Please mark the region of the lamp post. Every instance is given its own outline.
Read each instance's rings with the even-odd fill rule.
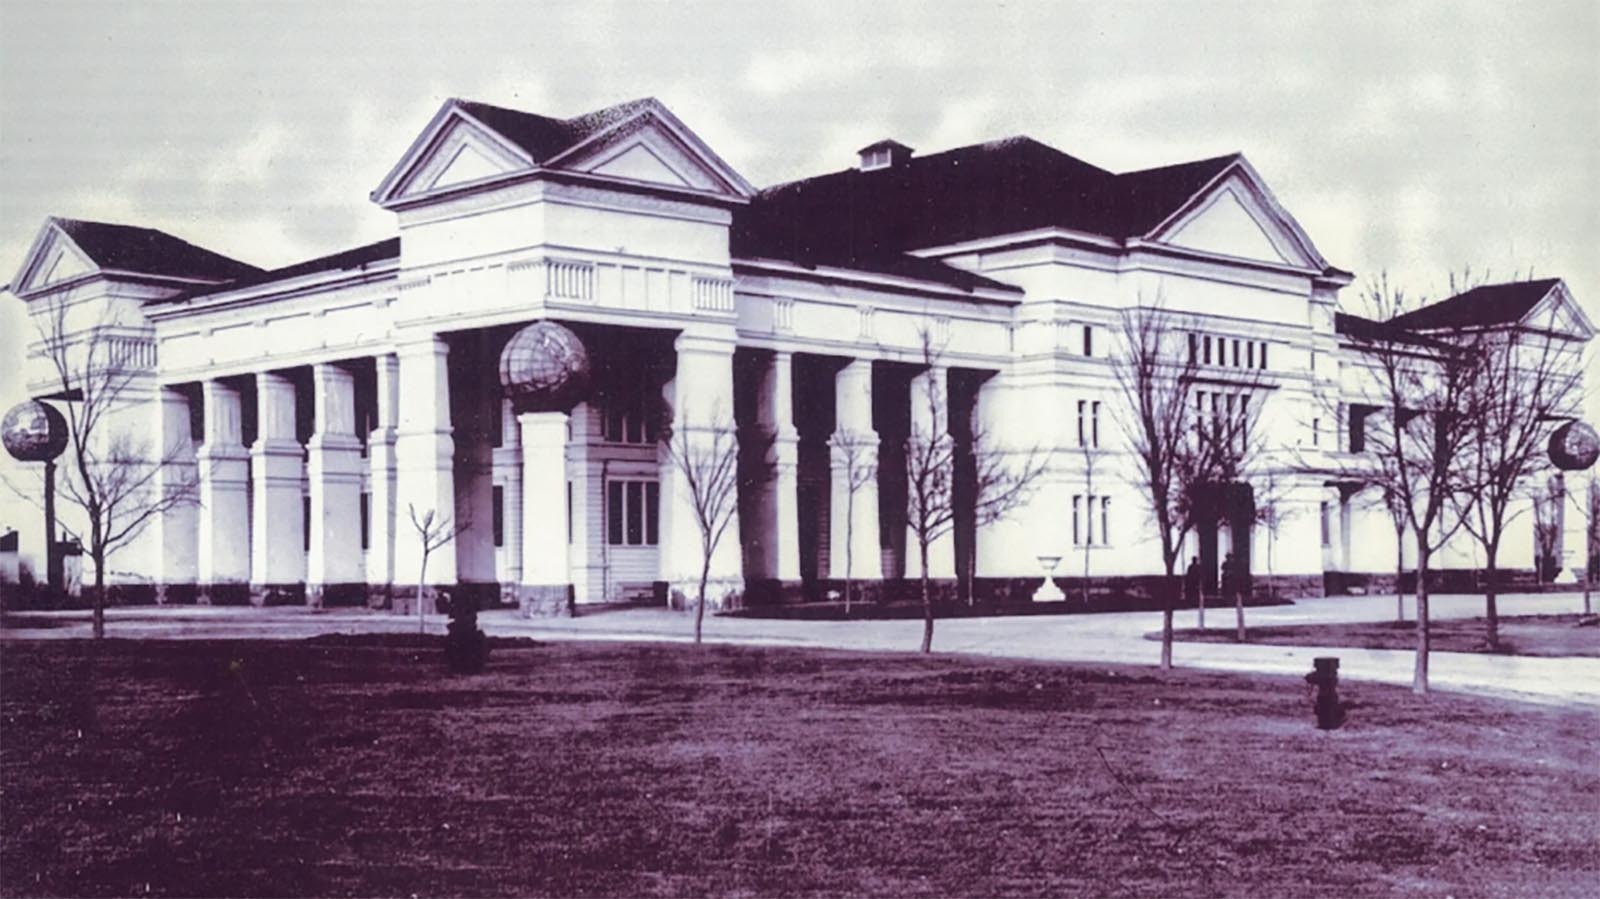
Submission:
[[[68,437],[67,423],[60,411],[47,403],[31,400],[19,404],[8,411],[0,425],[0,436],[7,451],[20,462],[44,462],[44,505],[46,548],[46,581],[52,593],[59,593],[64,585],[62,558],[57,546],[55,506],[55,460],[65,449]]]

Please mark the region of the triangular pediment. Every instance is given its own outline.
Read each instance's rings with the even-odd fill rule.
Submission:
[[[76,282],[99,273],[100,269],[80,247],[51,219],[46,222],[11,285],[12,292],[21,296]]]
[[[1276,200],[1245,159],[1241,158],[1148,235],[1151,240],[1212,255],[1318,270],[1327,269],[1327,264],[1300,226]]]
[[[446,104],[372,195],[380,205],[411,200],[471,185],[485,184],[532,170],[535,166],[526,153],[452,104]]]
[[[1564,281],[1558,281],[1544,297],[1518,322],[1521,326],[1585,341],[1595,336],[1596,328],[1568,290]]]
[[[744,200],[755,194],[754,188],[660,103],[652,100],[632,116],[596,133],[546,162],[548,167],[634,182],[654,184]]]

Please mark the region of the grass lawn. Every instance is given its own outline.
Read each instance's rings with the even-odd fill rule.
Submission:
[[[1593,714],[1354,684],[1343,691],[1356,704],[1344,731],[1315,732],[1304,685],[1296,679],[777,649],[601,644],[501,644],[481,677],[444,676],[436,650],[338,639],[274,643],[8,642],[0,646],[0,890],[5,895],[930,895],[1593,895],[1600,880],[1600,729]]]
[[[1500,654],[1556,657],[1563,656],[1600,657],[1600,626],[1576,626],[1579,620],[1588,616],[1567,614],[1500,617]],[[1416,622],[1405,621],[1261,627],[1248,627],[1248,642],[1264,644],[1327,646],[1408,650],[1416,647]],[[1436,651],[1491,653],[1487,644],[1485,618],[1435,620],[1430,622],[1430,646]],[[1226,627],[1175,631],[1175,639],[1198,642],[1235,642],[1231,616]]]

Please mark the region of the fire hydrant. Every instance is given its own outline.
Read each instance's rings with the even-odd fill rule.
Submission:
[[[1330,730],[1339,728],[1345,720],[1345,711],[1337,693],[1339,659],[1335,657],[1319,657],[1314,659],[1314,670],[1305,676],[1305,681],[1316,688],[1313,704],[1319,729]]]

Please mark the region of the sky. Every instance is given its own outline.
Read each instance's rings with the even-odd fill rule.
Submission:
[[[0,281],[13,275],[47,214],[148,225],[266,268],[391,236],[393,218],[366,198],[445,98],[459,96],[564,117],[639,96],[657,96],[751,182],[763,186],[852,165],[857,147],[888,136],[926,152],[1024,133],[1107,169],[1125,170],[1243,151],[1330,261],[1364,278],[1386,271],[1413,294],[1439,296],[1449,273],[1467,266],[1494,277],[1561,276],[1600,324],[1600,2],[1585,0],[1426,2],[952,2],[783,2],[343,3],[320,0],[165,2],[0,1]],[[14,403],[21,304],[0,296],[0,402]]]

